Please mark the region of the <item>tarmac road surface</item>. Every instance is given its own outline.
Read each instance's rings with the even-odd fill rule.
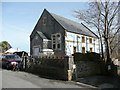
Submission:
[[[43,78],[40,77],[29,73],[17,71],[5,70],[4,69],[0,72],[2,72],[2,88],[82,88],[84,87],[79,85],[66,81],[54,80]]]

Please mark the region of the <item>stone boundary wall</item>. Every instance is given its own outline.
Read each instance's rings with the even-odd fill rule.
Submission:
[[[67,76],[68,72],[67,73],[68,69],[68,57],[63,57],[65,58],[61,57],[63,58],[50,58],[44,57],[46,58],[37,58],[33,61],[31,61],[31,66],[30,64],[29,68],[26,69],[27,71],[32,73],[35,74],[42,76],[51,78],[56,79],[67,80],[68,78],[68,74]]]
[[[98,75],[102,73],[102,67],[100,62],[86,61],[79,61],[79,63],[76,63],[76,74],[77,78],[79,78],[87,76]]]
[[[99,54],[92,52],[93,53],[87,52],[89,53],[76,53],[72,56],[74,56],[74,62],[76,65],[76,72],[75,70],[76,75],[76,79],[82,77],[90,76],[95,75],[104,74],[105,72],[105,64],[103,60],[101,59],[100,54]]]

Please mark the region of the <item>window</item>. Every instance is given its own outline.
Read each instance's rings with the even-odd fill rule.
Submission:
[[[43,48],[47,48],[48,44],[48,41],[44,41],[43,39]]]
[[[53,34],[52,37],[52,48],[55,49],[61,49],[61,34],[59,33],[55,33],[57,34]]]
[[[90,48],[90,52],[94,51],[92,50],[94,49]]]
[[[82,43],[85,43],[85,37],[82,37]]]
[[[76,53],[76,47],[73,47],[73,53]]]
[[[58,39],[60,36],[60,34],[57,34]]]
[[[53,44],[53,49],[56,49],[56,44]]]
[[[56,38],[54,34],[53,37],[53,43],[56,43]]]
[[[60,44],[57,44],[57,48],[60,49]]]
[[[82,47],[82,53],[85,53],[85,47]]]
[[[61,34],[59,33],[56,34],[56,38],[57,42],[56,40],[57,48],[57,49],[61,49]]]
[[[56,37],[57,39],[57,49],[60,49],[61,47],[61,34],[59,32],[56,36],[58,37]]]
[[[61,41],[61,37],[60,34],[57,34],[56,37],[58,43],[62,42]]]
[[[89,43],[92,43],[92,38],[89,38]]]
[[[42,25],[46,25],[47,19],[46,17],[43,17],[42,23],[44,24]]]
[[[55,49],[56,49],[56,37],[54,33],[52,36],[52,48]]]

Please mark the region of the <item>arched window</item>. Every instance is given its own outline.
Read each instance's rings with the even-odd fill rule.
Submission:
[[[56,42],[57,46],[57,49],[61,49],[61,35],[62,34],[58,33],[56,35],[57,44]]]
[[[55,49],[59,49],[60,51],[61,47],[61,34],[59,33],[55,33],[57,34],[52,34],[52,48]]]

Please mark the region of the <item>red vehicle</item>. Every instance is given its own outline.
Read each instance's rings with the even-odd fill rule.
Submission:
[[[18,55],[14,54],[6,54],[2,56],[2,67],[8,69],[14,70],[19,69],[21,69],[22,65],[22,60]]]

